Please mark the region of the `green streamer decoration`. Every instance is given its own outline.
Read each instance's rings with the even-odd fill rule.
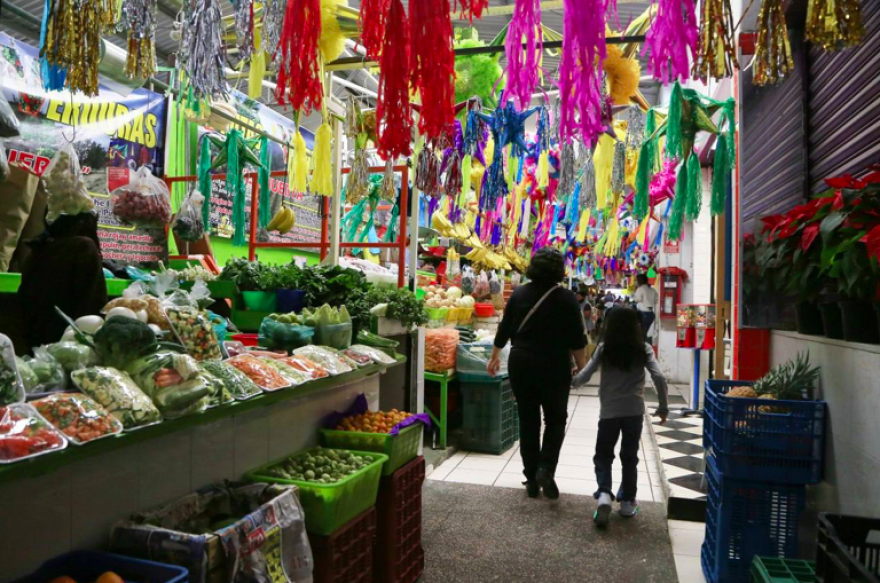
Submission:
[[[467,154],[463,157],[461,166],[462,176],[462,185],[461,194],[466,196],[469,192],[471,188],[471,176],[470,176],[472,169],[472,159],[471,155]]]
[[[168,162],[166,172],[169,177],[178,177],[186,175],[186,149],[187,123],[183,113],[182,98],[180,96],[169,102],[169,142],[172,146],[172,154],[166,158]],[[172,210],[177,211],[185,198],[187,190],[186,182],[179,181],[171,184],[171,196]]]
[[[674,84],[670,100],[668,114],[666,122],[666,158],[682,158],[682,116],[684,96],[680,85],[678,81]]]
[[[655,110],[652,108],[647,111],[644,134],[646,138],[645,146],[648,160],[650,161],[650,172],[652,174],[660,169],[660,162],[656,146],[657,146],[654,135],[656,131],[657,127]]]
[[[676,188],[675,197],[673,201],[668,223],[667,238],[673,241],[677,241],[681,239],[687,198],[688,180],[687,164],[680,165],[676,183]]]
[[[209,229],[210,221],[212,182],[210,173],[211,161],[210,141],[206,135],[202,138],[197,170],[199,182],[199,190],[204,198],[202,209],[202,216],[206,230]]]
[[[641,220],[650,213],[649,194],[649,190],[651,166],[651,154],[649,145],[652,141],[648,139],[641,145],[639,155],[636,178],[636,190],[633,211],[636,218]]]
[[[269,169],[270,165],[269,146],[269,141],[267,137],[263,136],[260,141],[260,161],[262,166],[259,170],[259,185],[260,193],[258,202],[259,206],[258,212],[259,228],[266,228],[272,218],[271,199],[271,194],[269,184],[270,174]]]
[[[729,158],[729,149],[727,143],[727,135],[720,133],[717,138],[713,171],[713,175],[711,205],[711,214],[715,216],[723,213],[725,208],[726,196],[730,177]]]
[[[234,194],[233,201],[232,222],[234,231],[232,240],[233,245],[240,246],[245,244],[245,191],[239,155],[239,143],[242,137],[238,129],[231,129],[227,134],[226,144],[227,148],[227,191]]]
[[[697,220],[700,214],[702,205],[702,177],[698,155],[691,155],[687,161],[687,195],[685,212],[687,220],[692,221]]]
[[[396,241],[396,231],[398,227],[399,209],[398,205],[394,205],[391,212],[390,221],[386,232],[383,238],[383,242],[390,243]]]

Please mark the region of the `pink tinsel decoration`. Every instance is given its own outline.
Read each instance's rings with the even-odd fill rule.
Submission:
[[[688,49],[692,58],[696,59],[699,37],[699,30],[696,17],[696,0],[659,0],[657,16],[647,33],[642,54],[649,53],[647,69],[654,77],[665,85],[673,81],[690,79],[691,71],[688,55]]]
[[[506,94],[512,98],[518,109],[525,110],[530,105],[532,92],[538,83],[538,72],[540,53],[543,47],[543,35],[541,29],[541,17],[540,0],[516,0],[515,9],[507,31],[505,42],[507,65],[507,77]],[[523,39],[527,47],[525,52],[522,47]]]
[[[663,169],[656,173],[652,176],[649,188],[650,198],[650,204],[652,208],[664,200],[674,197],[675,186],[676,182],[676,167],[678,163],[678,159],[674,158],[672,159],[664,159],[663,164]]]
[[[602,108],[600,87],[602,63],[606,56],[605,33],[606,0],[564,0],[564,21],[563,44],[559,73],[559,81],[561,105],[560,110],[560,138],[567,143],[573,135],[580,133],[585,145],[591,148],[605,128],[601,116]]]

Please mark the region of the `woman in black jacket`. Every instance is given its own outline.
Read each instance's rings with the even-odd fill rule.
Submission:
[[[578,370],[585,366],[586,337],[582,314],[574,293],[560,286],[565,274],[563,255],[556,248],[545,247],[538,251],[532,260],[526,274],[530,282],[517,288],[511,296],[495,338],[493,352],[487,368],[490,375],[495,375],[500,365],[500,353],[508,341],[512,342],[508,368],[512,389],[517,401],[520,424],[520,449],[523,461],[527,492],[530,497],[537,497],[541,488],[548,499],[558,499],[559,492],[554,477],[565,432],[569,394],[572,376],[571,361],[573,356]],[[545,426],[543,445],[540,434],[542,409]]]

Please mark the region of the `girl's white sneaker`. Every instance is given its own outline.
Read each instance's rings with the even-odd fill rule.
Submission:
[[[629,518],[635,516],[638,512],[639,508],[636,501],[620,501],[620,507],[619,512],[621,516]]]
[[[613,500],[610,494],[602,492],[599,496],[597,509],[594,514],[594,521],[597,526],[603,527],[608,524],[610,515],[612,510],[612,504]]]

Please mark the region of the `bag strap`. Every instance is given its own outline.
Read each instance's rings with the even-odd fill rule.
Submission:
[[[520,324],[517,330],[517,335],[521,331],[523,327],[531,317],[538,309],[542,304],[550,295],[553,292],[561,286],[557,285],[549,289],[538,301],[531,309],[524,318]]]

